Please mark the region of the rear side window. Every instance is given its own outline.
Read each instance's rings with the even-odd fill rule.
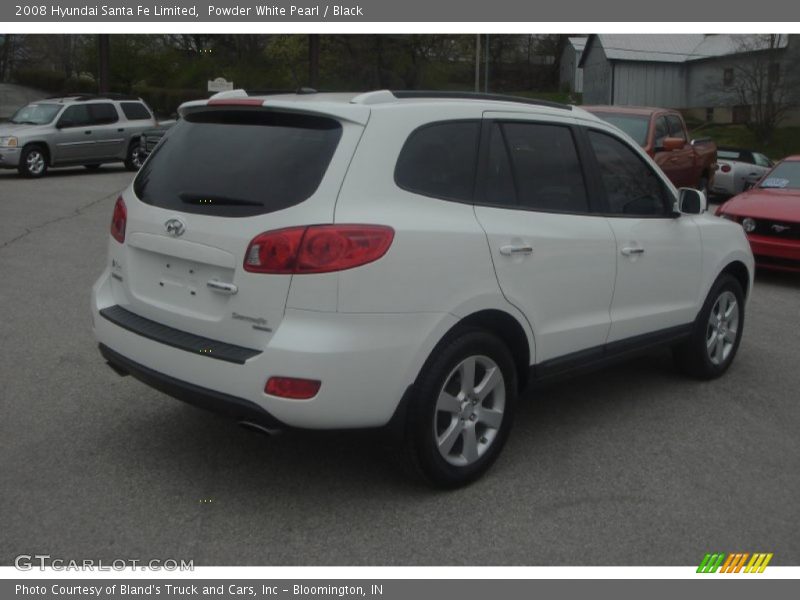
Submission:
[[[609,208],[611,214],[630,216],[664,216],[670,214],[671,206],[668,207],[668,198],[666,186],[660,178],[644,160],[626,144],[609,135],[595,131],[589,131],[588,136],[596,157]]]
[[[152,118],[147,108],[142,103],[136,102],[122,102],[120,105],[125,116],[129,120],[148,120]]]
[[[573,213],[585,213],[589,211],[588,200],[582,171],[572,134],[568,127],[534,123],[505,123],[494,125],[489,145],[489,160],[487,176],[487,199],[489,203],[537,210]]]
[[[334,119],[312,116],[251,110],[222,110],[189,114],[169,131],[140,171],[134,182],[134,191],[143,202],[170,210],[226,217],[244,217],[274,212],[299,204],[314,194],[324,177],[342,134],[341,124]]]
[[[115,107],[110,103],[98,103],[89,105],[90,112],[92,116],[92,122],[97,125],[114,123],[118,121],[119,117]]]
[[[480,121],[450,121],[423,126],[412,133],[407,140],[399,156],[395,171],[395,181],[398,186],[408,191],[438,198],[472,202],[474,187],[480,126]]]

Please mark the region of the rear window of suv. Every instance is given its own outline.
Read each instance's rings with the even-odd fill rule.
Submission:
[[[216,110],[189,114],[170,130],[140,171],[134,182],[134,191],[143,202],[169,210],[226,217],[246,217],[274,212],[299,204],[313,195],[324,177],[342,134],[341,123],[330,118],[255,110]]]

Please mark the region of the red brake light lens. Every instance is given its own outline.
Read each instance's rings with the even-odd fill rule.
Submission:
[[[121,196],[117,200],[113,212],[110,230],[113,238],[120,243],[124,243],[126,229],[127,213],[125,204]]]
[[[309,399],[315,396],[318,392],[321,386],[321,381],[297,378],[283,377],[270,377],[265,386],[265,393],[276,396],[289,399]]]
[[[727,173],[731,171],[731,166],[727,164],[723,164],[720,169],[723,173]]]
[[[393,240],[394,231],[391,227],[372,225],[315,225],[306,227],[296,227],[266,232],[258,235],[250,242],[245,256],[244,269],[249,272],[279,274],[304,274],[333,272],[349,269],[367,264],[381,258],[388,250]]]

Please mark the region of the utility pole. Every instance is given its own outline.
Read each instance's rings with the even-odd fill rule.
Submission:
[[[484,92],[489,94],[489,59],[490,61],[489,52],[490,47],[489,38],[489,34],[486,34],[485,46],[485,56],[484,79]]]
[[[308,86],[314,89],[318,89],[319,81],[319,69],[320,47],[320,38],[319,34],[308,34],[308,57],[309,61]]]
[[[475,93],[480,92],[480,72],[481,50],[481,34],[476,34],[476,41],[475,64]]]
[[[110,92],[110,83],[109,79],[110,71],[110,38],[109,34],[99,34],[97,39],[98,43],[98,92],[102,94]]]

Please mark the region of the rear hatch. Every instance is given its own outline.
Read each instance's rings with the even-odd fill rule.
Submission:
[[[364,107],[354,107],[353,120],[295,109],[291,112],[250,105],[194,106],[169,133],[144,165],[124,198],[127,210],[125,243],[120,249],[124,273],[114,279],[115,301],[135,314],[182,331],[247,348],[263,349],[283,317],[292,275],[251,273],[243,268],[249,242],[260,233],[292,226],[332,222],[336,198],[368,113]]]

